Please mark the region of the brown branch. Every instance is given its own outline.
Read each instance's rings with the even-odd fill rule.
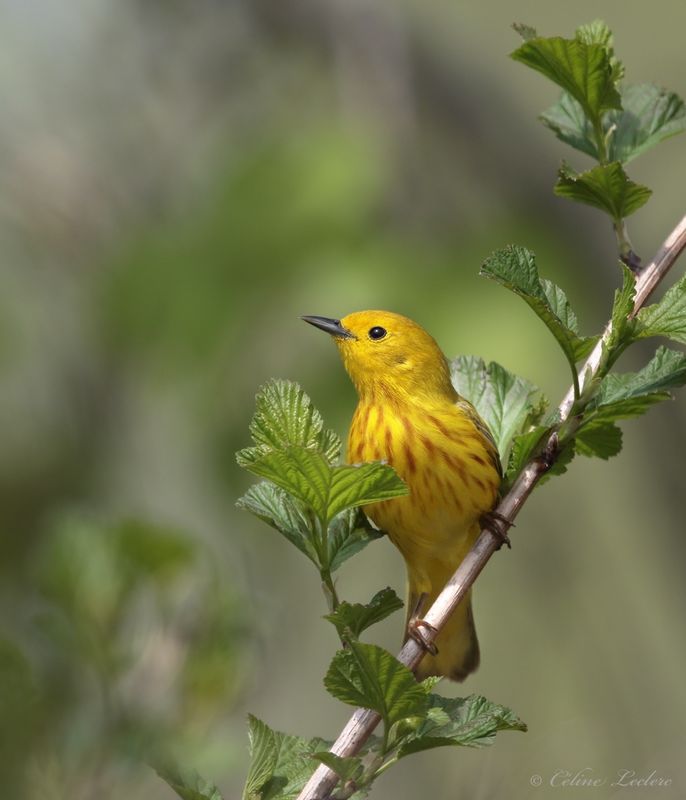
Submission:
[[[423,619],[436,630],[425,629],[428,638],[435,637],[472,585],[501,542],[497,536],[488,530],[482,530],[479,537]],[[643,306],[654,289],[667,273],[686,246],[686,215],[674,229],[652,261],[637,278],[635,301],[632,317]],[[497,514],[512,522],[537,483],[554,461],[557,448],[557,432],[550,435],[544,449],[544,456],[533,459],[526,465],[496,509]],[[380,721],[380,715],[367,709],[357,709],[330,750],[341,757],[355,756]],[[326,766],[320,765],[315,771],[299,796],[297,800],[326,800],[338,782],[338,776]],[[601,339],[580,371],[582,385],[595,376],[599,368],[604,344],[612,331],[609,323]],[[408,639],[397,658],[411,669],[415,669],[425,652],[414,640]],[[573,386],[558,407],[562,423],[568,419],[574,400]]]

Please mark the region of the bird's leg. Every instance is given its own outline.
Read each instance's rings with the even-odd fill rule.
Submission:
[[[435,643],[427,638],[423,628],[436,634],[436,628],[425,620],[419,616],[427,595],[425,592],[420,594],[410,617],[407,628],[407,634],[411,638],[425,651],[434,656],[438,654],[438,649]]]
[[[490,511],[483,514],[479,521],[482,528],[487,530],[495,536],[499,541],[498,550],[504,544],[511,549],[511,543],[508,534],[509,528],[514,526],[513,522],[495,511]]]

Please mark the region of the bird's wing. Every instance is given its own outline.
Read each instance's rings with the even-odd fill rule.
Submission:
[[[490,458],[494,466],[501,478],[503,477],[503,469],[497,445],[495,440],[490,430],[485,422],[478,413],[473,405],[461,396],[456,404],[470,420],[478,431],[484,438],[487,451]]]

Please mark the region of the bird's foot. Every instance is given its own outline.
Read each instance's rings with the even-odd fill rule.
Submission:
[[[438,649],[435,643],[427,636],[427,632],[437,634],[436,628],[425,620],[420,616],[425,602],[428,596],[426,592],[422,592],[417,598],[416,602],[412,610],[407,627],[407,636],[412,639],[426,652],[434,656],[438,654]]]
[[[437,629],[425,620],[420,618],[412,617],[408,623],[407,630],[408,636],[414,641],[425,651],[434,656],[438,654],[438,649],[435,643],[427,637],[426,630],[436,635]]]
[[[499,541],[498,550],[504,545],[511,549],[511,543],[508,534],[510,527],[514,527],[514,523],[504,516],[494,511],[490,511],[483,514],[480,519],[480,523],[483,529],[487,530],[495,536]]]

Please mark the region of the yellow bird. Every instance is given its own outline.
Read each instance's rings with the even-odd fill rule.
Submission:
[[[302,319],[332,335],[359,397],[348,437],[347,460],[351,463],[385,460],[392,466],[408,486],[409,495],[365,506],[365,513],[386,534],[400,551],[406,563],[408,590],[408,634],[421,641],[421,614],[428,609],[478,537],[480,518],[494,507],[501,480],[501,468],[497,448],[486,425],[471,404],[458,395],[451,382],[448,361],[433,338],[419,324],[394,312],[369,310],[353,313],[340,320],[308,315]],[[435,640],[437,649],[430,646],[417,671],[418,678],[437,675],[461,681],[479,666],[479,648],[468,594]]]

